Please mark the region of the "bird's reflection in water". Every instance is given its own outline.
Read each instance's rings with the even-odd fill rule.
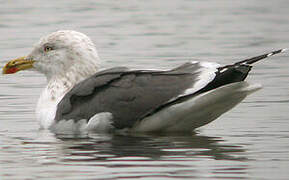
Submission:
[[[152,159],[156,160],[159,159],[174,160],[190,158],[190,159],[197,158],[207,158],[219,160],[227,160],[246,161],[249,159],[245,157],[245,149],[241,146],[224,144],[225,141],[218,137],[210,137],[197,134],[183,134],[179,135],[173,134],[144,134],[124,135],[102,134],[92,134],[89,138],[57,136],[64,144],[63,150],[66,155],[70,157],[77,157],[69,160],[78,161],[111,160],[115,158],[124,158],[128,157]]]

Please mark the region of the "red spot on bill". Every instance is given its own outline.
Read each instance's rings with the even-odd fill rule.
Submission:
[[[10,67],[12,68],[7,69],[5,73],[7,74],[11,74],[16,73],[19,69],[15,67]]]

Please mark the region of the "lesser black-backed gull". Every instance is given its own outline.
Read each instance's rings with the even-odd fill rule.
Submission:
[[[62,30],[53,33],[41,38],[29,55],[8,62],[3,69],[3,74],[9,74],[28,69],[34,69],[46,76],[48,82],[39,99],[36,110],[36,115],[41,127],[46,129],[50,129],[57,133],[86,132],[92,131],[101,132],[107,132],[121,130],[146,132],[151,131],[191,131],[214,120],[240,102],[249,94],[261,88],[259,84],[250,84],[244,81],[251,69],[251,64],[270,56],[286,50],[282,49],[225,66],[210,62],[189,62],[170,70],[131,70],[125,67],[117,67],[104,70],[100,70],[100,60],[94,45],[90,39],[85,35],[76,31]]]

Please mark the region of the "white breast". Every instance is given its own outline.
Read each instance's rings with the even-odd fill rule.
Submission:
[[[78,73],[76,70],[72,71],[73,70],[69,71],[65,74],[61,76],[55,76],[49,79],[47,85],[41,94],[36,107],[36,117],[39,123],[41,128],[46,129],[50,128],[54,121],[58,104],[66,93],[70,91],[72,87],[73,87],[79,82],[89,76],[89,74],[84,74]]]
[[[58,102],[63,98],[61,97],[56,98],[51,95],[51,91],[46,87],[43,91],[38,101],[36,109],[36,117],[40,125],[40,127],[45,129],[49,128],[52,124],[53,123],[57,107]]]

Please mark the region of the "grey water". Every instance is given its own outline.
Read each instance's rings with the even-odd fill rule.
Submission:
[[[45,78],[39,73],[30,71],[9,75],[0,75],[0,179],[68,179],[229,179],[288,179],[289,153],[289,53],[285,53],[269,58],[255,65],[247,81],[263,84],[263,89],[246,98],[242,103],[210,124],[203,127],[190,134],[134,134],[128,135],[92,134],[88,137],[61,137],[39,129],[34,113],[34,108],[41,90],[45,85]],[[244,0],[240,1],[218,0],[145,0],[118,1],[108,0],[93,1],[85,0],[52,0],[48,1],[0,0],[0,64],[1,68],[9,59],[27,55],[34,44],[41,36],[60,29],[73,29],[87,34],[95,43],[103,64],[107,67],[123,65],[138,68],[170,68],[190,60],[213,61],[223,64],[227,64],[276,49],[289,47],[289,2],[285,0]]]

